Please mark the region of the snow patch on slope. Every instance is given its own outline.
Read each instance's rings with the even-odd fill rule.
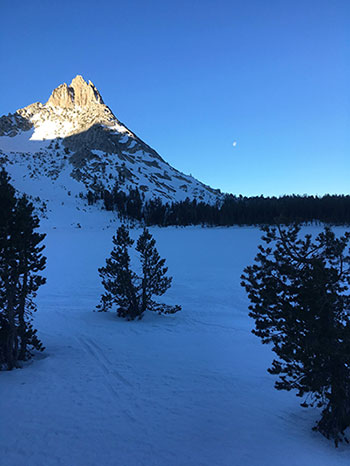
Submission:
[[[17,152],[26,153],[34,153],[47,148],[49,144],[49,141],[43,141],[38,139],[34,137],[35,129],[33,128],[29,130],[20,132],[16,137],[4,136],[0,137],[0,150],[7,153]]]
[[[69,121],[61,121],[59,122],[48,119],[48,120],[41,122],[41,124],[35,127],[34,133],[31,137],[31,140],[40,140],[53,139],[61,137],[65,137],[71,133],[74,129],[73,123]],[[35,124],[37,120],[33,116],[32,121]]]

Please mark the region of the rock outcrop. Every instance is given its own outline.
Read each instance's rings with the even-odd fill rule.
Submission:
[[[87,107],[94,104],[103,104],[103,99],[98,91],[91,81],[86,82],[81,75],[77,75],[72,81],[69,86],[65,83],[57,87],[52,93],[46,105],[49,105],[55,107],[61,107],[67,109],[72,109],[74,106]]]

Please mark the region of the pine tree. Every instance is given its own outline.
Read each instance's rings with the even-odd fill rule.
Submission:
[[[15,306],[15,297],[17,277],[17,270],[16,251],[12,239],[12,234],[14,227],[14,218],[16,206],[15,190],[10,183],[10,179],[4,169],[0,173],[0,317],[0,337],[1,353],[0,368],[5,364],[9,370],[17,365],[18,353],[18,345],[16,321]]]
[[[16,312],[18,316],[18,331],[20,339],[19,359],[24,360],[29,356],[28,346],[43,351],[43,347],[36,335],[36,331],[31,324],[33,314],[37,309],[34,299],[40,286],[46,283],[46,279],[38,273],[44,270],[46,263],[46,258],[41,254],[45,246],[40,244],[46,236],[35,231],[39,226],[39,221],[38,217],[34,215],[34,210],[33,206],[24,194],[18,201],[15,217],[15,227],[14,238],[18,252],[18,260],[19,276],[17,294],[18,292],[18,302]]]
[[[323,409],[321,418],[314,428],[329,439],[333,439],[337,445],[339,441],[346,440],[345,431],[350,425],[350,298],[348,293],[350,281],[350,258],[345,254],[350,238],[349,232],[339,238],[327,227],[313,242],[310,234],[300,239],[300,226],[294,225],[285,229],[281,227],[267,227],[263,229],[266,246],[260,245],[255,264],[245,268],[242,283],[248,293],[251,302],[249,315],[255,320],[254,334],[260,337],[263,343],[272,343],[272,348],[277,357],[268,371],[279,377],[274,386],[280,390],[297,390],[297,396],[304,398],[303,407],[316,406]]]
[[[43,346],[37,337],[36,332],[32,325],[32,316],[36,308],[34,300],[38,288],[45,283],[45,279],[37,273],[45,268],[46,259],[41,253],[44,247],[39,245],[45,236],[35,232],[39,225],[38,219],[33,212],[33,207],[24,195],[19,201],[15,196],[15,191],[4,168],[0,174],[0,366],[6,365],[9,370],[18,365],[18,360],[24,360],[31,356],[30,347],[39,350],[43,350]]]
[[[167,314],[174,313],[182,309],[178,306],[171,306],[158,303],[152,299],[152,296],[160,296],[164,294],[171,285],[172,277],[167,277],[166,274],[168,269],[165,265],[165,259],[161,259],[159,254],[155,246],[155,241],[147,228],[144,228],[143,232],[138,240],[136,249],[140,254],[140,258],[142,267],[141,288],[141,313],[145,312],[146,309]]]
[[[136,275],[130,268],[130,258],[128,250],[134,242],[130,237],[129,233],[126,227],[123,225],[118,228],[116,236],[112,239],[114,247],[109,258],[106,259],[106,266],[99,269],[99,273],[102,279],[102,283],[106,291],[101,298],[101,302],[97,309],[104,311],[109,309],[113,303],[117,304],[118,308],[117,312],[119,316],[128,318],[132,320],[140,315],[140,310],[139,301],[137,293],[137,279]]]
[[[151,298],[155,296],[162,296],[171,284],[172,278],[166,276],[167,270],[165,266],[165,259],[161,259],[155,247],[155,241],[146,228],[137,241],[136,251],[140,252],[141,268],[141,275],[139,276],[130,269],[130,262],[129,249],[134,243],[126,227],[123,225],[117,229],[117,235],[113,239],[114,247],[110,256],[106,261],[106,266],[99,269],[105,291],[97,308],[101,311],[106,311],[114,304],[118,305],[117,314],[130,320],[141,319],[146,310],[156,311],[161,314],[167,314],[174,313],[180,310],[181,306],[171,306],[158,303]]]

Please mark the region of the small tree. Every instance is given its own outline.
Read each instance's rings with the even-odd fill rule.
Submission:
[[[105,291],[101,298],[101,302],[97,308],[99,311],[106,311],[114,304],[118,305],[117,312],[118,316],[127,318],[128,320],[141,319],[146,310],[156,311],[161,314],[167,314],[174,313],[180,310],[181,306],[171,306],[158,303],[151,298],[154,296],[160,296],[171,286],[172,277],[166,277],[167,267],[164,266],[166,259],[161,259],[158,252],[155,247],[155,241],[152,237],[147,229],[145,229],[138,240],[136,249],[140,254],[142,272],[141,277],[130,269],[130,263],[129,248],[133,245],[134,241],[132,240],[126,227],[123,225],[117,229],[117,235],[112,239],[114,246],[111,255],[106,261],[106,266],[99,269],[99,271]]]
[[[172,277],[166,277],[168,269],[165,265],[165,259],[161,259],[159,254],[155,246],[155,241],[147,228],[144,229],[138,240],[136,250],[140,253],[140,257],[142,269],[141,288],[141,314],[147,309],[163,314],[175,313],[181,309],[179,306],[171,306],[158,303],[152,299],[152,296],[161,296],[171,287]]]
[[[242,276],[242,284],[248,293],[251,302],[249,315],[255,320],[255,329],[253,333],[261,338],[263,343],[272,343],[272,348],[277,356],[268,372],[280,376],[274,386],[280,390],[297,390],[297,396],[305,398],[302,407],[315,406],[323,408],[321,419],[313,429],[336,442],[346,439],[344,432],[350,425],[350,301],[349,293],[350,273],[350,261],[345,252],[350,239],[349,232],[338,239],[328,227],[312,242],[311,234],[299,239],[300,226],[295,225],[286,229],[281,227],[265,227],[263,239],[267,246],[260,246],[254,265],[246,267]]]
[[[102,283],[106,291],[101,298],[101,303],[98,308],[103,311],[111,307],[113,303],[118,304],[118,315],[124,317],[128,317],[132,320],[140,314],[139,300],[137,294],[136,274],[130,270],[130,263],[129,248],[133,245],[134,241],[130,237],[129,233],[126,227],[123,225],[117,229],[117,235],[112,238],[114,247],[111,253],[110,258],[106,259],[106,266],[99,269],[99,273],[102,279]]]

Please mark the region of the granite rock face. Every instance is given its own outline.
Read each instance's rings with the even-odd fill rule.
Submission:
[[[73,108],[74,104],[74,92],[72,88],[68,87],[66,83],[64,83],[56,88],[52,93],[46,105],[50,105],[54,107]]]
[[[45,104],[55,107],[60,107],[66,109],[72,109],[74,106],[87,107],[94,104],[103,104],[103,99],[98,91],[91,81],[86,82],[81,75],[77,75],[72,81],[69,86],[65,83],[57,87],[52,93],[47,103]]]

